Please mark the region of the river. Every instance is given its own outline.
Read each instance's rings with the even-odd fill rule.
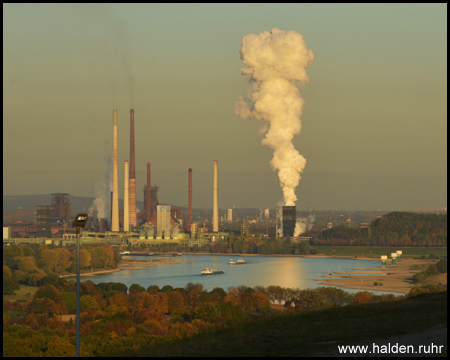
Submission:
[[[285,287],[305,289],[321,286],[316,279],[329,273],[354,270],[358,268],[371,268],[376,269],[380,264],[380,260],[359,260],[347,258],[292,257],[286,256],[237,256],[233,254],[225,255],[184,255],[180,256],[172,259],[186,261],[175,264],[165,264],[152,267],[145,267],[135,270],[124,270],[105,274],[81,277],[81,281],[90,280],[97,284],[101,282],[121,282],[129,287],[133,284],[138,284],[146,288],[151,285],[156,285],[160,287],[167,285],[184,288],[189,282],[202,284],[205,290],[211,291],[218,286],[226,291],[230,287],[244,285],[249,287],[277,285]],[[224,270],[224,274],[207,276],[201,275],[201,271],[206,267]],[[230,259],[236,260],[240,258],[244,259],[247,264],[239,265],[227,265]],[[155,259],[147,256],[133,256],[137,260],[146,260]],[[376,294],[387,294],[392,292],[382,291],[372,291]],[[353,293],[361,290],[344,289],[347,291]]]

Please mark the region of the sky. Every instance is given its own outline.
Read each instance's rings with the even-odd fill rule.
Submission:
[[[63,192],[76,196],[97,197],[109,187],[112,179],[113,135],[113,108],[118,110],[118,131],[119,197],[123,199],[124,161],[130,158],[130,108],[135,110],[136,180],[138,200],[142,201],[147,161],[151,163],[151,183],[159,187],[158,199],[161,203],[183,206],[188,204],[188,168],[193,170],[193,208],[213,208],[213,161],[218,160],[219,208],[274,208],[284,199],[276,173],[271,167],[272,150],[262,144],[264,120],[243,120],[234,113],[235,102],[247,95],[252,85],[240,69],[246,67],[239,58],[243,36],[277,29],[299,32],[315,56],[307,71],[310,81],[298,87],[304,102],[300,133],[293,137],[293,145],[307,161],[295,192],[297,209],[336,210],[367,210],[372,209],[409,211],[419,208],[443,208],[447,205],[447,4],[3,4],[3,195],[30,195]]]

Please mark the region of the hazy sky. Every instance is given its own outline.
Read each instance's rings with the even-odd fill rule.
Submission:
[[[193,207],[213,207],[213,160],[219,160],[219,208],[242,207],[274,208],[283,197],[275,172],[271,168],[272,150],[261,144],[263,120],[244,121],[234,114],[234,104],[251,86],[246,76],[241,75],[240,47],[244,35],[277,29],[299,32],[316,57],[307,71],[311,81],[299,88],[305,103],[302,118],[302,132],[294,137],[295,148],[306,158],[306,165],[296,192],[298,209],[303,211],[309,205],[315,209],[351,209],[412,210],[418,207],[445,207],[447,195],[447,4],[122,4],[102,5],[80,4],[3,4],[3,195],[24,195],[63,192],[78,196],[94,196],[112,177],[113,108],[118,109],[119,190],[123,198],[123,162],[129,158],[129,108],[135,108],[137,197],[142,201],[147,162],[151,162],[151,184],[159,185],[159,202],[182,206],[188,203],[188,169],[193,168]]]

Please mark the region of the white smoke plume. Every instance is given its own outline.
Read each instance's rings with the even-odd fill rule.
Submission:
[[[313,224],[315,220],[315,216],[311,214],[306,218],[297,218],[293,237],[297,237],[309,230],[311,230],[313,226]]]
[[[261,131],[265,136],[261,143],[273,149],[273,158],[270,163],[271,167],[278,172],[278,179],[283,192],[285,206],[294,206],[297,199],[295,191],[300,179],[300,174],[304,169],[306,162],[305,158],[295,149],[292,143],[293,136],[301,132],[301,116],[304,102],[296,85],[308,82],[309,78],[306,74],[307,67],[312,64],[314,57],[312,50],[308,49],[302,35],[294,31],[286,31],[275,28],[258,34],[251,34],[244,36],[240,52],[242,63],[248,67],[241,69],[241,74],[249,76],[249,80],[253,83],[253,89],[247,98],[242,97],[235,103],[235,114],[244,119],[252,118],[265,120],[265,125]]]

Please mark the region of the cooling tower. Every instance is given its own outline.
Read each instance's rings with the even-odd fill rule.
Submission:
[[[129,219],[130,223],[133,227],[137,227],[137,217],[136,196],[136,190],[135,167],[135,148],[134,125],[134,109],[130,109],[130,165],[129,188]]]
[[[125,161],[124,164],[124,228],[124,232],[130,231],[129,230],[129,172],[128,161]]]
[[[214,159],[214,175],[213,196],[213,232],[217,232],[219,231],[218,210],[218,161]]]
[[[147,204],[146,212],[147,222],[151,223],[151,181],[150,164],[148,161],[147,166],[147,182],[146,201],[146,206]]]
[[[111,231],[119,232],[119,210],[118,187],[118,163],[117,146],[117,111],[115,108],[113,111],[113,127],[114,129],[113,134],[114,138],[113,143],[114,150],[113,161],[113,187],[112,208],[112,214]]]
[[[189,168],[188,173],[189,182],[188,189],[189,213],[189,221],[188,228],[189,230],[192,223],[192,170],[193,169]]]
[[[296,220],[296,207],[294,206],[283,206],[282,209],[282,215],[283,233],[283,237],[289,236],[288,235],[293,238],[295,228]]]

